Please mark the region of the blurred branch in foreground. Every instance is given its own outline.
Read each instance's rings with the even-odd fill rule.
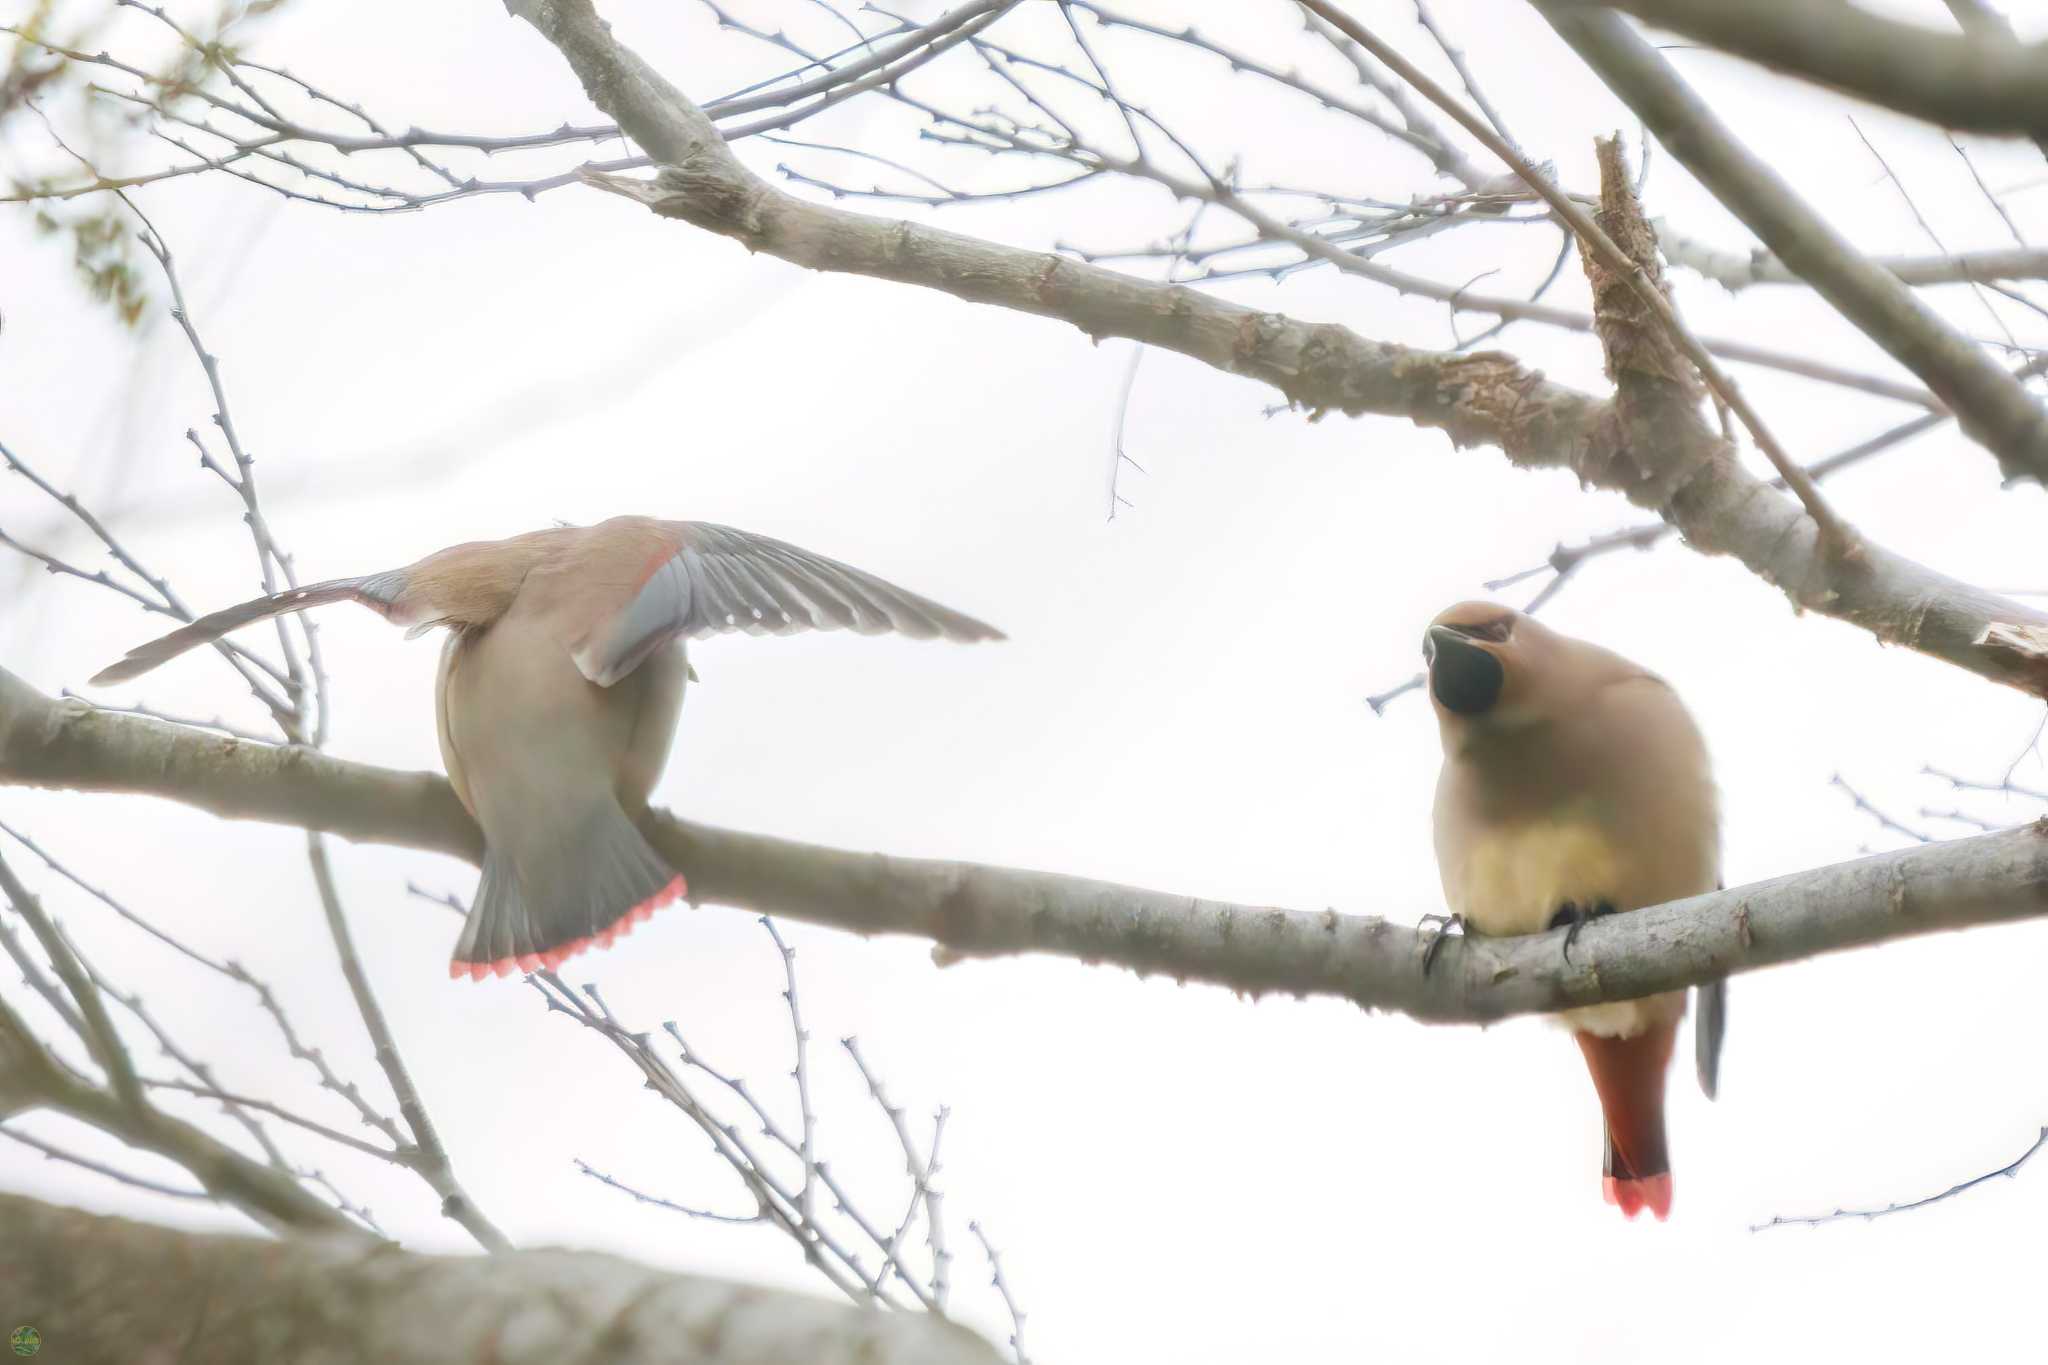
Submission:
[[[994,1365],[996,1351],[966,1329],[922,1315],[878,1314],[797,1294],[697,1276],[672,1274],[592,1251],[521,1250],[486,1258],[431,1256],[322,1236],[275,1240],[180,1231],[66,1210],[14,1195],[0,1195],[0,1284],[7,1285],[10,1321],[33,1324],[55,1359],[99,1365],[161,1358],[206,1365],[268,1360],[349,1359],[420,1365],[485,1358],[507,1365],[552,1365],[563,1360],[602,1359],[609,1365],[648,1365],[685,1359],[707,1365]]]

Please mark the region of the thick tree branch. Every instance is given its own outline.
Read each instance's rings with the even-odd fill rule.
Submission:
[[[995,1365],[995,1348],[960,1326],[927,1316],[866,1311],[798,1294],[654,1270],[611,1255],[555,1250],[516,1251],[488,1258],[429,1256],[349,1240],[309,1237],[280,1241],[191,1233],[64,1209],[17,1196],[0,1195],[0,1285],[7,1286],[9,1322],[34,1325],[55,1360],[91,1365],[174,1359],[189,1365],[255,1361],[372,1360],[404,1365],[487,1360],[502,1365],[540,1365],[601,1360],[610,1365],[776,1365],[793,1360],[831,1365]]]
[[[939,290],[963,299],[1060,319],[1095,337],[1116,336],[1146,342],[1271,385],[1305,409],[1400,416],[1447,432],[1458,445],[1496,445],[1520,466],[1568,469],[1585,482],[1619,491],[1677,525],[1692,547],[1733,555],[1805,608],[1855,622],[1887,643],[1903,644],[2038,695],[2048,696],[2048,645],[2036,650],[2005,627],[2048,630],[2048,616],[1932,572],[1866,541],[1854,557],[1825,556],[1801,509],[1743,468],[1731,447],[1687,409],[1635,410],[1625,416],[1613,404],[1546,380],[1501,352],[1432,352],[1371,340],[1340,326],[1302,322],[1049,254],[996,245],[963,235],[809,203],[766,183],[741,164],[689,99],[617,41],[586,0],[536,0],[532,20],[567,56],[593,99],[666,166],[652,183],[595,174],[588,179],[651,208],[808,268],[858,274]]]
[[[1954,130],[2048,137],[2048,42],[2023,45],[1981,29],[1963,36],[1889,19],[1839,0],[1602,0],[1662,28]],[[1584,0],[1556,0],[1560,8],[1592,9]]]
[[[2007,479],[2030,478],[2048,485],[2048,412],[1981,349],[1946,322],[1895,275],[1861,255],[1764,162],[1743,146],[1655,49],[1620,16],[1563,2],[1540,6],[1558,33],[1641,119],[1660,143],[1794,271],[1841,313],[1927,383],[1956,413],[1964,432],[1993,452]]]
[[[1915,934],[2048,915],[2048,823],[1891,853],[1597,921],[1581,930],[1569,964],[1560,955],[1561,934],[1449,941],[1427,977],[1420,969],[1431,935],[1375,917],[1232,904],[1043,872],[846,852],[694,824],[654,811],[645,826],[654,845],[688,875],[694,898],[868,933],[903,933],[932,940],[944,959],[1041,951],[1245,991],[1328,995],[1430,1021],[1471,1022],[1645,995],[1821,953]],[[0,783],[159,795],[228,817],[299,825],[359,840],[427,849],[477,860],[481,840],[443,778],[376,768],[301,750],[269,749],[140,717],[51,700],[0,671]]]

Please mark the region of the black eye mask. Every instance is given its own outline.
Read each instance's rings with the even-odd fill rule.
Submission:
[[[1465,716],[1482,714],[1496,705],[1506,680],[1502,664],[1492,653],[1475,645],[1459,629],[1433,626],[1425,643],[1425,656],[1429,666],[1429,681],[1432,694],[1448,711]]]

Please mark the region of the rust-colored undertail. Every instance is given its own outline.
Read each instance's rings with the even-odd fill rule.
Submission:
[[[1600,1100],[1605,1121],[1605,1152],[1603,1166],[1603,1196],[1631,1218],[1647,1207],[1660,1222],[1668,1217],[1672,1203],[1673,1185],[1665,1131],[1665,1077],[1674,1047],[1678,1023],[1673,1020],[1657,1024],[1639,1036],[1623,1039],[1575,1033]]]

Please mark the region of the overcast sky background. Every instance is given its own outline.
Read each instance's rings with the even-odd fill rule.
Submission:
[[[1266,416],[1273,392],[1166,354],[1145,358],[1127,416],[1126,510],[1106,521],[1112,428],[1128,350],[1049,322],[869,280],[815,276],[581,188],[366,219],[207,179],[148,189],[262,475],[272,524],[310,579],[388,568],[450,543],[629,512],[730,522],[842,558],[1002,626],[1010,642],[976,649],[835,636],[708,642],[658,800],[688,818],[848,848],[1036,867],[1221,898],[1412,920],[1442,905],[1427,827],[1439,747],[1427,704],[1410,695],[1376,718],[1362,700],[1414,672],[1423,622],[1483,583],[1643,514],[1398,420]],[[793,925],[828,1153],[893,1218],[900,1158],[834,1039],[851,1033],[913,1114],[950,1104],[943,1179],[968,1320],[1003,1331],[964,1223],[978,1217],[1000,1244],[1038,1361],[1630,1360],[1817,1351],[1874,1361],[2010,1355],[2038,1338],[2036,1233],[2048,1214],[2048,1166],[1896,1219],[1751,1233],[1766,1218],[1917,1197],[2011,1160],[2046,1122],[2040,923],[1891,945],[1737,980],[1719,1103],[1706,1104],[1681,1065],[1670,1086],[1677,1206],[1670,1224],[1626,1223],[1598,1197],[1600,1117],[1576,1047],[1545,1022],[1436,1029],[1330,1002],[1256,1001],[1049,958],[933,967],[926,945]],[[1921,764],[1993,779],[2028,745],[2040,705],[1790,606],[1739,566],[1672,546],[1592,564],[1545,615],[1668,676],[1702,721],[1724,796],[1731,886],[1896,845],[1828,784],[1838,770],[1898,815],[1957,802]],[[605,1248],[659,1264],[829,1292],[783,1238],[646,1209],[576,1173],[575,1157],[670,1198],[741,1211],[739,1186],[609,1046],[546,1010],[527,986],[448,981],[454,918],[405,895],[407,879],[469,897],[472,868],[414,852],[338,845],[335,859],[365,959],[463,1180],[515,1242]],[[18,210],[0,215],[0,439],[90,501],[198,606],[254,591],[238,506],[196,467],[182,433],[212,411],[191,352],[163,316],[125,333]],[[373,1093],[384,1090],[337,972],[295,829],[226,823],[164,801],[1,791],[0,814],[161,924],[273,981],[305,1031]],[[495,4],[300,4],[262,31],[254,49],[400,123],[509,133],[595,118],[556,52]],[[704,1053],[767,1088],[789,1064],[778,962],[751,914],[673,909],[568,970],[643,1028],[673,1018]],[[1101,47],[1126,91],[1255,180],[1309,180],[1402,199],[1432,187],[1418,157],[1209,60],[1115,33]],[[1993,459],[1946,427],[1828,485],[1839,507],[1877,541],[1973,583],[2048,590],[2040,489],[2000,490]],[[1740,133],[1873,253],[1931,249],[1837,101],[1702,51],[1672,56]],[[232,1083],[348,1124],[249,1008],[5,849],[93,954]],[[1527,148],[1590,190],[1593,135],[1636,125],[1522,4],[1445,0],[1436,7]],[[340,756],[402,768],[438,768],[430,695],[437,648],[345,607],[324,617]],[[0,659],[52,694],[161,628],[107,593],[0,562]],[[939,219],[1020,246],[1140,244],[1175,231],[1185,213],[1155,189],[1115,185]],[[1879,352],[1801,290],[1727,294],[1681,275],[1679,297],[1694,326],[1895,374]],[[1951,248],[2010,244],[1940,133],[1864,108],[1853,112]],[[694,93],[710,95],[781,67],[691,6],[609,1],[620,34]],[[1323,270],[1225,295],[1421,346],[1453,343],[1443,311]],[[1748,368],[1739,378],[1790,449],[1815,459],[1913,415],[1898,406]],[[1557,238],[1530,228],[1459,232],[1392,257],[1416,272],[1506,292],[1541,278]],[[1343,80],[1283,3],[1126,4],[1145,12]],[[242,1221],[138,1193],[0,1145],[0,1187],[200,1227]],[[410,1178],[293,1141],[414,1247],[467,1246]],[[254,703],[215,660],[196,654],[107,700],[259,723]],[[1661,151],[1646,189],[1651,212],[1732,249],[1750,241]],[[895,112],[856,103],[834,134],[990,186],[1015,168],[930,159]],[[1602,385],[1593,339],[1518,325],[1499,343],[1563,383]],[[21,480],[0,481],[0,526],[87,555]],[[2026,144],[1972,144],[1994,186],[2048,175]],[[1351,7],[1438,71],[1405,2]],[[816,37],[830,28],[800,0],[747,0],[747,15]],[[928,96],[985,100],[970,63],[945,61],[918,78]],[[25,1130],[156,1171],[68,1122],[38,1116]],[[2022,231],[2048,235],[2048,189],[2008,197]],[[1974,336],[1990,325],[1967,291],[1939,300]],[[1970,808],[2015,822],[2037,812],[1985,797]],[[45,156],[19,123],[10,164]]]

